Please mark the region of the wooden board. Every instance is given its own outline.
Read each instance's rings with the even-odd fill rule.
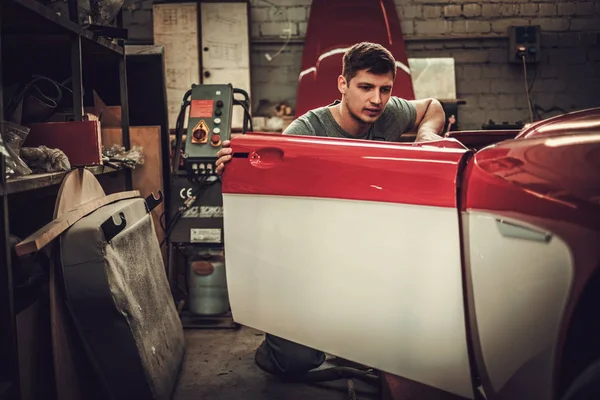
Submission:
[[[62,182],[56,199],[54,213],[54,218],[61,216],[83,204],[91,200],[105,196],[105,192],[92,173],[84,169],[78,169],[67,174]]]
[[[85,398],[84,377],[85,362],[77,354],[77,348],[74,343],[78,338],[72,327],[61,286],[58,282],[57,265],[52,257],[50,275],[50,300],[52,343],[57,395],[59,399],[79,400]],[[34,243],[43,246],[52,240],[74,223],[99,207],[108,203],[107,198],[104,191],[94,176],[86,170],[76,170],[69,173],[62,182],[56,199],[54,213],[54,220],[32,236],[38,239],[24,243]]]
[[[122,115],[121,110],[121,106],[107,106],[102,100],[99,96],[96,91],[93,91],[94,105],[93,107],[87,107],[83,110],[87,113],[93,114],[100,119],[102,127],[122,127],[121,118]]]
[[[128,192],[121,192],[106,196],[93,198],[78,206],[76,205],[77,201],[77,195],[81,199],[80,193],[66,192],[67,194],[62,197],[66,199],[62,205],[58,202],[55,211],[55,219],[50,222],[16,245],[15,249],[16,253],[20,256],[39,251],[79,220],[97,209],[105,205],[118,200],[136,197],[140,195],[140,191],[130,191]],[[66,204],[72,204],[75,208],[67,211]],[[61,195],[59,191],[59,196],[58,201]]]
[[[164,194],[162,159],[161,130],[161,126],[130,126],[130,140],[131,146],[139,146],[143,147],[144,163],[137,166],[132,172],[132,188],[139,191],[144,198],[153,193],[157,195],[160,189]],[[104,147],[108,147],[122,144],[122,132],[120,128],[102,128],[102,142]],[[164,210],[164,202],[161,202],[152,212],[155,229],[159,243],[164,239],[164,232],[160,223],[160,218]]]
[[[40,376],[42,372],[37,366],[38,362],[38,352],[41,351],[40,338],[37,333],[40,329],[39,322],[39,313],[38,300],[17,315],[16,320],[18,336],[18,346],[21,400],[36,400],[36,385],[40,380]]]

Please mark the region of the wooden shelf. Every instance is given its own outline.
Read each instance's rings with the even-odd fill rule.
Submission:
[[[463,41],[467,40],[470,41],[475,40],[479,41],[486,40],[508,40],[508,34],[498,34],[492,33],[490,34],[460,34],[438,35],[405,35],[404,39],[406,43],[412,42],[435,41],[449,41],[454,40]]]
[[[6,194],[12,194],[60,184],[68,172],[69,171],[59,172],[35,174],[14,178],[8,179],[6,185]],[[101,175],[121,171],[125,168],[116,169],[106,166],[93,166],[85,168],[95,175]]]
[[[433,41],[447,41],[456,40],[460,41],[487,40],[508,40],[508,34],[492,34],[460,34],[438,35],[429,35],[425,36],[421,35],[404,35],[404,39],[405,43]],[[304,45],[305,41],[304,38],[298,37],[291,38],[289,41],[287,39],[277,36],[266,36],[262,37],[255,37],[251,38],[251,43],[255,45],[281,45],[285,44],[290,45]]]
[[[2,26],[3,34],[14,35],[46,35],[53,40],[59,35],[63,35],[68,39],[69,35],[80,35],[82,38],[82,49],[91,53],[107,55],[123,55],[124,51],[122,47],[103,37],[99,37],[92,32],[70,21],[67,16],[62,16],[57,14],[51,9],[34,0],[1,0],[4,2],[2,12]]]

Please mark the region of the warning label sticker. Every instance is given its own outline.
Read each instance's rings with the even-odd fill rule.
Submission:
[[[182,218],[223,218],[223,208],[216,206],[195,206],[186,211],[182,216]]]
[[[196,125],[193,130],[194,131],[200,129],[204,130],[205,134],[208,134],[208,127],[205,121],[204,120],[200,120]]]
[[[190,243],[221,243],[221,229],[191,229],[190,236]]]
[[[193,118],[211,118],[213,115],[214,104],[214,100],[192,100],[191,104],[190,117]]]

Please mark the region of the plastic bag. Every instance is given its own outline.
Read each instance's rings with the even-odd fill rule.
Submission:
[[[6,172],[7,178],[12,177],[28,175],[33,172],[19,156],[19,151],[29,132],[29,128],[24,127],[7,121],[2,121],[0,124],[0,150],[6,159]]]
[[[109,161],[117,162],[121,162],[125,167],[135,168],[136,165],[144,164],[143,146],[134,146],[128,151],[126,151],[124,146],[118,145],[114,145],[110,147],[103,150],[103,155],[108,157]]]

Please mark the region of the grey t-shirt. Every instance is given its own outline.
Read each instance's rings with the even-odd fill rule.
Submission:
[[[335,120],[328,106],[321,107],[310,111],[294,120],[284,131],[283,134],[292,135],[322,136],[387,141],[399,141],[400,135],[413,128],[416,118],[416,110],[414,106],[406,100],[398,97],[392,96],[388,102],[381,116],[370,128],[366,134],[359,136],[353,136],[344,131]],[[338,100],[331,105],[339,104]]]

